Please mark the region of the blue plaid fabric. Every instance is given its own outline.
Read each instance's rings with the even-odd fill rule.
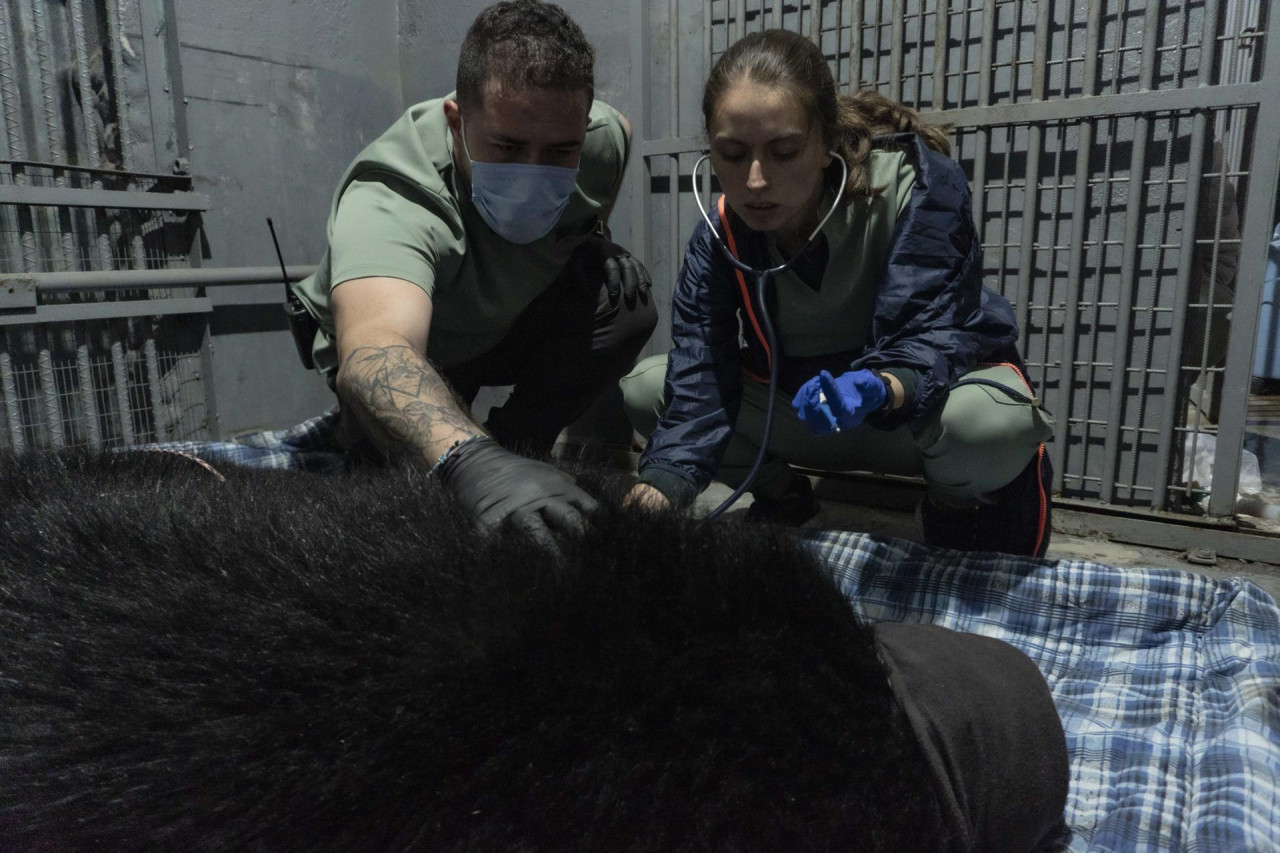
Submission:
[[[1280,610],[1270,596],[1246,580],[1215,580],[1188,572],[1157,569],[1121,569],[1080,561],[1043,562],[1025,558],[940,551],[900,540],[877,540],[860,534],[828,531],[809,535],[807,540],[858,611],[866,620],[933,624],[1005,640],[1027,653],[1046,677],[1065,728],[1071,764],[1071,788],[1065,818],[1072,830],[1071,851],[1280,851]]]
[[[215,465],[220,463],[259,468],[298,470],[320,473],[330,473],[346,469],[351,461],[337,439],[338,415],[336,407],[286,430],[245,433],[228,442],[196,441],[165,442],[126,448],[130,450],[158,450],[188,453]]]

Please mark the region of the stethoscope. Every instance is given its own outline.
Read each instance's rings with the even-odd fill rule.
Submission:
[[[788,270],[811,245],[840,204],[844,194],[848,178],[848,166],[843,157],[832,150],[831,155],[842,165],[842,177],[836,198],[831,207],[805,242],[785,263],[771,268],[759,269],[749,266],[736,257],[717,232],[703,203],[698,177],[700,167],[711,155],[703,155],[695,164],[691,173],[692,185],[699,210],[721,250],[732,266],[753,277],[763,327],[769,349],[769,381],[764,423],[758,454],[745,479],[727,499],[703,518],[707,522],[719,516],[750,488],[767,452],[771,430],[781,355],[767,305],[766,292],[768,283],[771,278]]]

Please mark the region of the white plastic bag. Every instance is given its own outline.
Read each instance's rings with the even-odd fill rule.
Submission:
[[[1185,437],[1182,474],[1184,482],[1198,490],[1202,490],[1206,494],[1199,502],[1202,507],[1207,509],[1209,492],[1212,488],[1213,466],[1216,449],[1216,436],[1205,432],[1190,432]],[[1259,461],[1256,455],[1247,449],[1242,449],[1238,490],[1238,499],[1255,498],[1263,491]]]

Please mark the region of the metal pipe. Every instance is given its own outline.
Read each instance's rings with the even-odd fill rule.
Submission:
[[[1125,35],[1124,24],[1127,17],[1128,4],[1126,0],[1120,0],[1115,14],[1116,26],[1115,42],[1112,51],[1112,68],[1111,93],[1119,93],[1123,74],[1124,53],[1122,49]]]
[[[1198,83],[1199,87],[1209,87],[1214,83],[1213,70],[1217,54],[1217,24],[1219,12],[1219,0],[1205,0],[1204,5],[1200,65]],[[1275,32],[1274,21],[1272,21],[1271,31]],[[1274,52],[1275,48],[1268,52]]]
[[[987,160],[989,155],[990,135],[990,129],[986,127],[981,127],[975,130],[975,140],[973,190],[974,221],[981,237],[984,225],[987,187],[986,182]]]
[[[979,51],[979,107],[987,107],[990,103],[992,84],[992,55],[995,25],[995,0],[983,0],[983,26]],[[978,229],[982,228],[985,214],[986,176],[986,163],[990,147],[990,132],[987,127],[980,127],[977,132],[974,168],[974,214]],[[944,123],[948,121],[944,116],[937,119]],[[1005,238],[1002,233],[1001,238],[1002,244]]]
[[[1038,2],[1035,22],[1032,73],[1031,100],[1042,101],[1047,97],[1046,72],[1049,57],[1048,44],[1050,30],[1050,2]],[[1066,76],[1067,68],[1064,56],[1064,77]]]
[[[76,58],[76,72],[80,94],[81,112],[84,126],[86,154],[90,165],[95,168],[102,168],[103,162],[100,140],[97,131],[96,114],[94,108],[95,94],[92,87],[84,15],[84,5],[87,0],[69,0],[73,41]],[[95,186],[100,188],[100,182],[95,181]]]
[[[280,267],[260,267],[242,267],[187,269],[122,270],[109,272],[85,271],[50,273],[0,275],[0,285],[6,282],[34,282],[39,294],[70,293],[90,291],[111,291],[171,287],[211,287],[257,285],[281,282]],[[291,282],[296,282],[315,272],[316,266],[289,266],[286,271]]]
[[[783,28],[783,23],[784,7],[783,0],[773,0],[772,7],[772,11],[771,28]],[[763,23],[763,13],[762,15],[762,25]]]
[[[810,0],[810,40],[821,48],[822,1],[823,0]]]
[[[1080,445],[1082,455],[1080,467],[1081,472],[1088,471],[1092,429],[1095,424],[1106,426],[1109,422],[1094,417],[1095,405],[1098,401],[1094,392],[1099,367],[1115,368],[1113,364],[1100,364],[1098,357],[1101,324],[1107,274],[1107,236],[1111,228],[1110,201],[1114,176],[1113,162],[1117,133],[1117,119],[1111,118],[1107,123],[1106,144],[1101,185],[1102,196],[1097,259],[1094,269],[1095,295],[1092,304],[1086,386],[1086,403],[1083,421],[1083,433]]]
[[[1046,294],[1044,308],[1044,327],[1040,360],[1042,372],[1038,386],[1042,397],[1047,386],[1051,366],[1056,368],[1058,383],[1062,381],[1063,370],[1060,358],[1055,365],[1050,363],[1054,353],[1053,342],[1054,314],[1057,307],[1054,297],[1057,289],[1055,273],[1058,269],[1059,251],[1069,251],[1069,247],[1058,246],[1063,216],[1064,192],[1064,167],[1066,151],[1066,128],[1060,125],[1054,130],[1057,143],[1053,174],[1053,201],[1049,229],[1049,241],[1045,266]],[[1064,315],[1068,309],[1064,302],[1062,308]],[[1027,362],[1030,369],[1032,363],[1028,354]]]
[[[20,452],[26,448],[25,436],[22,429],[21,412],[17,388],[9,352],[10,339],[6,329],[3,336],[4,342],[4,350],[0,352],[0,387],[3,391],[5,413],[11,449]]]
[[[630,42],[631,67],[637,70],[637,110],[632,114],[633,130],[632,151],[642,151],[651,132],[650,115],[652,108],[651,72],[649,66],[651,17],[648,3],[631,3],[630,10],[631,37]],[[648,218],[650,197],[651,163],[648,157],[641,155],[643,167],[633,179],[635,183],[632,193],[630,222],[631,250],[644,264],[652,264],[652,258],[649,248]]]
[[[1070,416],[1073,409],[1074,382],[1078,349],[1079,310],[1083,287],[1082,276],[1090,190],[1089,181],[1095,122],[1091,120],[1080,123],[1077,147],[1073,200],[1071,247],[1069,256],[1064,321],[1062,367],[1055,411],[1061,420],[1059,433],[1050,447],[1055,474],[1054,491],[1062,492],[1066,468],[1066,453],[1070,438]],[[1101,27],[1102,0],[1089,0],[1086,18],[1086,35],[1082,73],[1082,95],[1088,99],[1096,91],[1098,43]],[[1064,88],[1069,86],[1070,75],[1064,68]]]
[[[59,117],[55,95],[57,88],[54,78],[47,25],[45,19],[45,5],[38,1],[30,3],[35,47],[35,53],[41,92],[42,113],[44,118],[48,152],[51,160],[59,165],[67,160],[59,135]]]
[[[1139,428],[1146,422],[1147,404],[1149,396],[1153,349],[1152,340],[1156,333],[1157,302],[1159,287],[1153,286],[1150,291],[1147,304],[1143,308],[1146,315],[1146,334],[1140,338],[1139,353],[1133,360],[1138,369],[1138,394],[1136,423]],[[1165,141],[1166,154],[1163,173],[1165,177],[1160,196],[1159,210],[1156,219],[1159,237],[1154,244],[1154,279],[1164,267],[1165,246],[1168,240],[1169,220],[1168,211],[1171,193],[1172,163],[1177,118],[1170,118],[1169,136]],[[1129,474],[1131,485],[1136,486],[1138,479],[1138,466],[1141,453],[1139,445],[1135,441],[1135,451],[1132,457]],[[1166,396],[1177,396],[1177,377],[1175,373],[1172,388],[1165,387]],[[1172,428],[1173,422],[1161,421],[1165,426]],[[1158,479],[1163,479],[1163,469],[1156,469],[1161,472]],[[1166,386],[1171,378],[1166,374]]]
[[[946,94],[946,70],[948,51],[949,0],[936,0],[934,19],[934,57],[932,104],[932,110],[945,109],[947,101]]]
[[[709,75],[710,62],[713,51],[713,34],[714,20],[712,12],[713,3],[709,1],[703,4],[703,28],[702,55],[700,59],[703,70],[702,78],[706,79]]]
[[[925,3],[921,0],[916,12],[917,26],[915,58],[916,58],[915,77],[915,91],[914,106],[918,111],[923,104],[925,75],[924,70],[925,18]]]
[[[679,137],[680,97],[679,76],[680,72],[679,45],[679,31],[678,14],[679,0],[668,0],[668,25],[669,35],[668,58],[669,65],[668,86],[668,118],[669,124],[668,133],[669,137]],[[677,192],[677,187],[673,184],[670,190],[673,194]]]
[[[1016,128],[1012,126],[1006,126],[1001,189],[999,263],[998,268],[1001,279],[1001,291],[1005,290],[1003,278],[1008,263],[1009,235],[1009,213],[1011,194],[1011,166],[1015,144]],[[1021,311],[1023,306],[1017,303],[1014,311]],[[1015,281],[1015,292],[1021,285]],[[1024,196],[1025,194],[1026,177],[1024,171]],[[1025,335],[1025,322],[1023,326]]]
[[[968,64],[968,50],[970,38],[970,28],[972,13],[969,0],[962,0],[960,20],[960,34],[958,39],[960,46],[960,56],[956,102],[958,106],[964,104],[967,100],[968,82],[970,75]],[[949,0],[940,0],[940,2],[949,2]]]
[[[1102,485],[1102,500],[1107,503],[1114,503],[1121,440],[1126,429],[1124,422],[1124,406],[1127,387],[1127,367],[1130,363],[1133,304],[1138,257],[1138,246],[1142,224],[1142,205],[1145,194],[1146,152],[1150,131],[1151,117],[1145,114],[1137,117],[1128,178],[1128,193],[1116,336],[1110,387],[1108,422],[1110,426],[1105,440]]]
[[[60,169],[67,173],[74,172],[95,174],[99,177],[114,177],[128,183],[152,181],[167,185],[190,187],[193,179],[189,176],[178,174],[128,170],[72,164],[62,164],[41,160],[35,160],[25,157],[10,157],[0,161],[2,163],[32,169]]]
[[[72,188],[65,186],[65,179],[61,179],[61,184],[53,187],[43,186],[0,186],[0,204],[57,207],[92,207],[114,209],[193,211],[197,212],[209,209],[209,197],[199,193],[183,192],[168,193]]]
[[[1036,230],[1038,225],[1040,166],[1043,144],[1043,125],[1034,124],[1029,127],[1026,168],[1024,183],[1021,244],[1019,251],[1019,268],[1016,290],[1015,306],[1023,320],[1024,339],[1028,337],[1031,324],[1030,284],[1034,267]],[[1041,2],[1037,4],[1031,98],[1037,101],[1044,100],[1044,68],[1048,34],[1049,14],[1049,2]],[[1012,96],[1016,99],[1018,67],[1016,53],[1011,78]],[[1021,27],[1021,4],[1015,4],[1015,38]],[[1051,311],[1051,298],[1046,298],[1046,321],[1045,334],[1047,339],[1049,329],[1048,316]],[[1047,296],[1051,297],[1052,283],[1051,277]]]
[[[154,440],[159,441],[165,440],[169,436],[171,419],[161,389],[158,354],[154,338],[148,337],[143,344],[143,356],[151,402],[150,408],[152,415]]]
[[[8,157],[23,161],[27,156],[27,147],[23,132],[18,74],[15,68],[15,52],[11,21],[8,8],[0,7],[0,101],[2,102]],[[16,214],[16,231],[18,235],[18,246],[22,259],[23,269],[28,272],[37,272],[40,268],[33,218],[29,209],[19,207]],[[12,170],[13,187],[26,186],[27,180],[21,169]]]
[[[206,297],[189,298],[133,299],[81,301],[38,306],[35,310],[9,314],[0,312],[0,326],[26,326],[36,324],[60,324],[97,321],[122,318],[155,317],[174,315],[210,314],[213,310],[213,303]],[[265,316],[279,305],[273,301],[263,302],[250,300],[242,304],[261,305]]]
[[[891,11],[890,80],[890,90],[889,97],[897,101],[902,101],[903,43],[905,36],[905,0],[892,0]]]
[[[0,6],[0,108],[2,108],[8,154],[10,158],[24,157],[26,149],[21,130],[21,103],[14,65],[14,43],[9,8]]]
[[[95,388],[94,387],[88,345],[82,344],[77,347],[77,369],[86,429],[86,437],[90,447],[96,448],[101,445],[101,438]]]
[[[1181,15],[1179,32],[1181,36],[1174,75],[1175,86],[1183,86],[1186,74],[1187,56],[1190,37],[1190,24],[1191,4],[1184,2],[1181,6]]]
[[[1087,218],[1089,207],[1089,175],[1094,122],[1085,122],[1080,126],[1074,180],[1072,222],[1067,278],[1061,362],[1057,403],[1054,409],[1060,420],[1059,429],[1051,448],[1052,461],[1055,474],[1054,491],[1062,492],[1067,451],[1070,440],[1070,415],[1072,411],[1079,314],[1082,289],[1084,242],[1087,235]],[[1100,0],[1092,0],[1092,5],[1097,5]]]
[[[32,34],[35,44],[36,63],[42,102],[47,150],[50,160],[61,165],[68,160],[60,135],[60,124],[56,94],[58,90],[50,49],[50,39],[44,3],[34,1],[31,5]],[[54,268],[58,270],[71,269],[74,263],[75,247],[69,212],[62,209],[49,209],[46,214],[51,239],[56,235],[57,242],[50,255]],[[59,167],[52,170],[55,188],[66,188],[66,178]]]
[[[1082,73],[1082,97],[1090,100],[1097,95],[1097,83],[1103,11],[1103,0],[1089,0],[1086,21],[1086,36],[1083,68]]]
[[[215,387],[216,383],[206,378],[199,384],[204,396],[205,425],[204,436],[216,440],[222,436]],[[210,325],[206,322],[204,326],[200,351],[200,369],[202,377],[214,377],[212,346],[212,335]]]
[[[1241,253],[1223,386],[1217,450],[1209,509],[1210,515],[1226,515],[1232,512],[1236,499],[1247,404],[1248,385],[1259,317],[1256,308],[1260,303],[1266,258],[1262,248],[1269,242],[1280,167],[1280,48],[1280,16],[1272,15],[1267,23],[1265,62],[1261,78],[1268,92],[1259,102],[1255,122],[1255,135],[1250,146],[1252,167],[1241,232],[1241,246],[1253,249]]]
[[[177,158],[186,158],[191,150],[186,110],[186,102],[177,13],[174,0],[159,0],[158,4],[162,19],[160,24],[163,28],[163,50],[166,72],[161,91],[168,96],[167,102],[172,111],[174,140]],[[155,88],[151,85],[151,91],[155,93]]]
[[[116,397],[116,402],[119,412],[119,420],[122,444],[127,447],[135,444],[135,435],[129,389],[129,373],[125,358],[122,344],[118,341],[111,344],[111,357]]]
[[[1227,108],[1244,103],[1256,103],[1268,93],[1262,82],[1257,82],[1113,94],[1105,94],[1092,97],[988,105],[947,110],[931,116],[932,120],[964,127],[992,126],[1013,123],[1029,124],[1057,120],[1070,120],[1151,113]]]
[[[844,78],[840,71],[844,58],[841,54],[843,22],[843,12],[844,4],[843,0],[838,0],[834,9],[834,23],[832,31],[834,35],[834,47],[832,52],[835,60],[835,82],[838,92]]]
[[[851,39],[849,58],[850,63],[849,82],[849,94],[856,94],[860,91],[861,83],[861,68],[863,44],[864,0],[852,0],[853,4],[851,15],[850,33]]]
[[[55,374],[50,351],[47,346],[40,348],[38,355],[38,372],[46,419],[50,446],[56,449],[66,447],[66,439],[61,416]]]
[[[979,106],[988,106],[991,102],[991,95],[993,83],[992,69],[996,19],[995,0],[983,0],[983,28],[981,38],[979,60],[980,64],[979,95]]]
[[[1170,329],[1169,351],[1166,357],[1166,391],[1160,413],[1160,423],[1167,426],[1161,431],[1157,445],[1156,480],[1152,499],[1154,508],[1163,510],[1168,502],[1169,483],[1174,476],[1181,477],[1181,473],[1171,470],[1174,457],[1174,440],[1178,432],[1175,427],[1181,420],[1177,411],[1182,401],[1182,353],[1190,291],[1197,232],[1196,223],[1208,125],[1206,113],[1198,112],[1192,116],[1191,145],[1187,169],[1186,195],[1184,199],[1181,241],[1178,252],[1178,273],[1176,278]]]
[[[668,269],[668,280],[674,282],[679,269],[682,250],[680,243],[681,230],[680,225],[679,183],[680,179],[680,155],[676,154],[671,156],[668,161],[670,178],[668,204],[668,222],[669,226],[668,237],[669,242],[668,251],[669,264]]]
[[[132,158],[128,140],[132,139],[132,134],[121,76],[119,52],[122,48],[124,30],[123,21],[123,7],[125,0],[104,0],[104,10],[111,49],[104,52],[104,59],[110,58],[109,76],[112,84],[113,102],[118,133],[117,138],[121,141],[120,148],[121,164],[127,166]]]

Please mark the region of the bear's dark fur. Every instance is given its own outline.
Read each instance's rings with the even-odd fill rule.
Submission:
[[[35,454],[0,459],[0,850],[134,850],[911,850],[943,847],[930,781],[865,627],[813,561],[785,533],[623,511],[603,478],[590,486],[606,498],[583,539],[565,542],[558,558],[513,531],[478,537],[458,508],[423,474],[400,470],[331,476],[221,468],[225,482],[188,460],[157,452],[95,456]]]

